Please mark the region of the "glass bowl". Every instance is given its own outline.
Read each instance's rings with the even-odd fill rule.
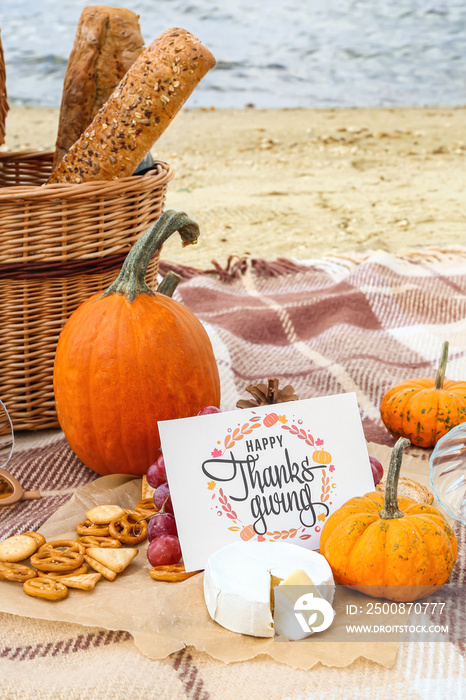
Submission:
[[[438,441],[430,457],[430,469],[429,478],[436,498],[446,511],[455,519],[466,524],[466,423],[462,423],[451,430]]]

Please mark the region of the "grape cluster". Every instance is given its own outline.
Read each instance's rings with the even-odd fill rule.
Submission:
[[[147,557],[151,566],[156,567],[177,564],[181,558],[181,550],[167,478],[163,453],[147,470],[146,477],[149,486],[155,489],[153,496],[154,503],[159,511],[149,520],[147,534],[149,542],[147,549]],[[198,415],[206,415],[220,412],[216,407],[209,406],[202,409]]]
[[[147,534],[149,542],[147,549],[147,558],[152,567],[176,564],[181,560],[181,549],[167,480],[163,455],[160,455],[156,462],[149,467],[146,476],[148,484],[155,489],[153,497],[158,512],[149,520]]]

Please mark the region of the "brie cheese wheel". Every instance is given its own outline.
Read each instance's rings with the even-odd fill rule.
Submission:
[[[210,556],[206,565],[204,576],[204,595],[209,614],[217,623],[234,632],[261,637],[274,637],[273,602],[273,587],[286,580],[297,570],[303,571],[317,588],[322,585],[322,595],[331,603],[333,599],[334,583],[331,569],[325,558],[318,553],[290,543],[270,542],[247,542],[239,541],[220,549]]]

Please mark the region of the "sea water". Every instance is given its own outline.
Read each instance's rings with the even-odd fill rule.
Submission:
[[[359,106],[460,105],[466,103],[466,1],[460,0],[232,0],[218,3],[206,0],[106,0],[105,4],[125,7],[139,13],[142,34],[147,45],[168,27],[180,26],[193,32],[211,49],[218,63],[203,80],[189,100],[189,106],[241,108],[250,105],[262,108]],[[59,107],[67,62],[82,9],[92,3],[85,0],[0,0],[0,27],[6,63],[9,102]]]

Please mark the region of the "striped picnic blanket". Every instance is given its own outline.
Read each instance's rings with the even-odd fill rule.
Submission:
[[[201,319],[212,340],[221,376],[223,409],[233,409],[238,398],[247,398],[245,386],[278,376],[281,387],[290,382],[301,399],[350,391],[356,392],[367,441],[390,446],[395,443],[380,421],[378,406],[389,385],[412,376],[434,376],[442,340],[450,340],[450,357],[446,377],[454,379],[466,378],[466,250],[437,251],[433,249],[394,256],[379,251],[363,257],[330,257],[304,263],[282,260],[271,262],[249,259],[231,259],[225,269],[215,266],[207,273],[162,263],[162,272],[171,267],[182,274],[183,280],[174,295]],[[208,699],[334,697],[414,698],[461,697],[465,665],[465,647],[449,643],[403,643],[389,668],[361,658],[344,668],[317,666],[308,671],[293,669],[262,655],[250,661],[226,665],[193,648],[186,648],[161,661],[150,660],[139,652],[128,631],[111,631],[0,614],[0,698],[111,698],[143,697]],[[79,462],[60,435],[45,439],[41,434],[28,438],[16,452],[9,467],[26,489],[41,489],[44,498],[0,509],[0,539],[17,532],[39,528],[72,493],[97,477]],[[460,556],[451,580],[465,583],[466,551],[465,527],[455,524]]]

